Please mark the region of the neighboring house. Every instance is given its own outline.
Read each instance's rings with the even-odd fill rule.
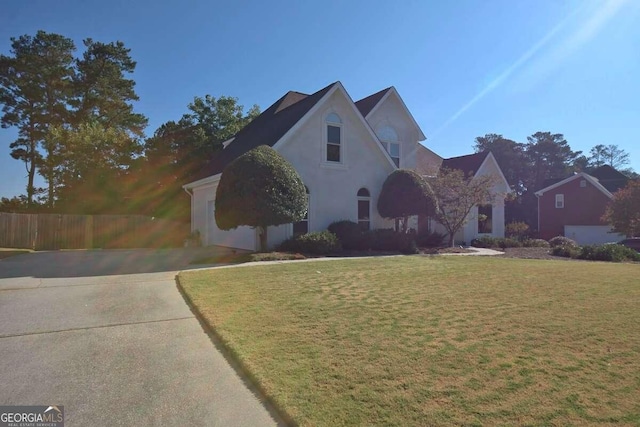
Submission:
[[[296,233],[325,230],[334,221],[345,219],[357,222],[365,229],[392,228],[395,222],[381,218],[376,209],[378,196],[386,178],[395,169],[400,168],[416,170],[425,175],[433,176],[443,164],[455,167],[457,158],[444,160],[421,144],[426,138],[396,90],[390,87],[356,102],[352,100],[340,82],[336,82],[311,95],[290,91],[268,108],[223,145],[223,149],[213,157],[209,168],[196,180],[183,186],[191,195],[192,229],[201,231],[204,245],[216,245],[255,250],[258,243],[257,232],[248,226],[226,231],[218,229],[214,216],[216,190],[223,170],[234,159],[260,145],[271,146],[288,160],[299,173],[308,190],[309,206],[307,217],[299,223],[270,227],[268,231],[268,245],[272,247]],[[492,154],[472,155],[473,163],[468,169],[466,161],[460,164],[474,174],[495,173],[503,180],[496,188],[500,190],[492,207],[491,226],[479,231],[476,224],[468,226],[462,235],[467,242],[481,231],[489,235],[502,236],[504,232],[504,195],[508,186]],[[414,218],[414,229],[419,222]],[[423,228],[430,223],[425,220]]]
[[[547,240],[556,236],[561,235],[571,238],[580,244],[596,244],[617,241],[625,237],[618,234],[611,233],[611,227],[601,220],[606,208],[613,195],[613,193],[627,184],[628,178],[610,166],[606,165],[596,169],[589,174],[582,172],[548,185],[535,193],[538,199],[538,228],[540,237]]]

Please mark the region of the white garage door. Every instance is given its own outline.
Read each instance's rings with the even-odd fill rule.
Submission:
[[[218,228],[215,221],[215,206],[214,201],[207,201],[207,245],[216,245],[234,248],[250,250],[252,251],[256,250],[256,231],[249,227],[244,226],[231,230],[225,231]]]
[[[567,225],[565,228],[565,236],[574,240],[580,245],[593,244],[600,244],[620,241],[626,237],[616,233],[610,233],[611,229],[609,226],[571,226]]]

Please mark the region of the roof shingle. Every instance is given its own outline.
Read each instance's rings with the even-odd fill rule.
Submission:
[[[468,155],[455,157],[446,159],[443,160],[442,167],[452,170],[461,170],[462,172],[471,176],[475,176],[478,170],[489,153],[488,151]]]

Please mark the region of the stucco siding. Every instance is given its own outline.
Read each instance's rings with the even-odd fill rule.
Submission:
[[[384,181],[393,168],[366,127],[341,92],[336,91],[327,102],[319,109],[300,127],[279,144],[278,150],[297,170],[310,193],[310,231],[324,231],[332,222],[343,219],[357,221],[357,193],[360,188],[367,188],[371,195],[371,228],[391,227],[393,223],[380,217],[376,207],[378,196]],[[331,112],[338,114],[343,122],[342,131],[343,164],[332,164],[324,161],[326,147],[324,118]]]
[[[407,116],[405,109],[394,93],[390,93],[383,102],[376,106],[367,118],[367,120],[376,133],[384,126],[392,126],[398,135],[400,146],[400,168],[409,169],[414,169],[416,166],[416,151],[419,138],[419,131],[416,127],[411,118]]]

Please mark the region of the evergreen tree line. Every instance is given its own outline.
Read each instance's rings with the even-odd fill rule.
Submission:
[[[512,197],[507,201],[505,214],[507,222],[525,222],[533,229],[537,229],[537,201],[535,192],[549,185],[550,181],[567,177],[574,173],[591,171],[601,166],[608,165],[634,179],[639,176],[629,167],[629,154],[614,144],[607,145],[599,144],[592,148],[588,154],[578,151],[573,151],[563,135],[549,132],[537,132],[527,138],[527,143],[517,142],[497,134],[489,134],[476,138],[474,148],[476,152],[491,151],[494,155],[513,191]]]
[[[23,212],[57,212],[87,214],[139,214],[189,220],[189,198],[180,187],[205,166],[212,153],[222,147],[222,142],[234,134],[260,112],[256,105],[246,112],[235,98],[223,96],[216,98],[209,95],[194,98],[181,118],[163,124],[148,138],[144,133],[149,119],[135,110],[135,102],[139,100],[132,77],[136,66],[129,49],[120,41],[105,43],[85,38],[82,51],[78,56],[74,41],[61,35],[39,31],[34,36],[26,35],[11,39],[10,55],[0,55],[0,126],[17,130],[18,138],[9,145],[10,156],[24,164],[27,182],[24,196],[0,199],[0,211]],[[34,185],[37,173],[45,180],[46,187],[41,189]]]

